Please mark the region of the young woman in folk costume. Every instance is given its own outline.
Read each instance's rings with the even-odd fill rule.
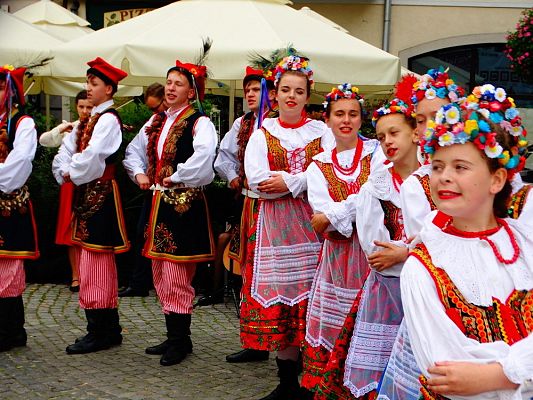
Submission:
[[[277,363],[279,370],[280,383],[276,389],[263,399],[297,399],[299,395],[298,371],[297,364],[299,349],[304,340],[307,300],[318,261],[321,241],[312,228],[310,218],[312,211],[305,197],[307,188],[306,171],[314,156],[324,148],[330,148],[333,144],[332,134],[323,122],[307,119],[304,107],[309,99],[312,80],[312,72],[308,65],[308,59],[290,53],[277,64],[275,72],[276,99],[279,107],[279,118],[266,118],[261,128],[253,133],[247,145],[245,156],[245,171],[250,188],[261,195],[255,235],[251,236],[248,246],[247,264],[244,269],[241,309],[241,339],[243,347],[261,350],[277,351]]]
[[[403,263],[407,257],[406,238],[403,228],[402,210],[400,209],[399,192],[402,181],[418,168],[417,145],[413,107],[398,99],[394,99],[374,112],[373,123],[376,128],[377,137],[388,160],[382,160],[382,167],[374,170],[356,198],[354,209],[357,230],[362,248],[367,255],[371,271],[344,324],[327,367],[316,398],[327,399],[375,398],[377,386],[388,359],[395,336],[403,315],[401,307],[398,276]]]
[[[417,378],[420,372],[413,355],[409,338],[405,323],[402,323],[393,350],[392,355],[380,387],[379,399],[417,399],[420,391],[420,385]],[[491,85],[485,85],[483,90],[478,86],[468,98],[471,105],[477,102],[485,109],[491,108],[500,111],[491,113],[492,118],[504,126],[511,127],[518,132],[522,132],[521,119],[514,105],[513,99],[509,97],[499,97],[500,101],[496,100],[496,89]],[[420,226],[421,222],[415,219],[412,214],[421,214],[417,217],[423,219],[430,211],[423,215],[413,204],[426,209],[434,209],[434,204],[432,200],[429,204],[422,203],[420,190],[422,181],[418,177],[409,177],[402,187],[402,203],[406,207],[404,215],[409,214],[413,226]],[[514,174],[511,182],[513,193],[508,200],[508,217],[524,219],[531,218],[531,210],[532,202],[527,200],[530,196],[530,185],[523,185],[518,174]],[[426,184],[422,186],[429,194],[429,170],[423,166],[417,172],[423,170],[427,171]],[[418,120],[418,126],[425,125],[427,120],[423,117]],[[411,189],[405,192],[407,185]],[[499,94],[504,89],[498,89]]]
[[[358,193],[372,171],[383,166],[384,157],[377,140],[369,140],[359,136],[359,131],[363,117],[363,99],[355,86],[346,83],[335,88],[327,95],[324,103],[326,122],[335,136],[336,145],[334,149],[317,154],[307,172],[308,198],[314,212],[311,222],[315,231],[323,235],[325,240],[322,249],[318,269],[315,275],[308,308],[306,338],[303,355],[304,372],[302,380],[302,386],[314,392],[318,386],[336,339],[348,312],[364,282],[369,272],[369,267],[359,241],[358,234],[353,225],[355,209],[347,199],[351,195]]]
[[[434,123],[429,124],[422,144],[432,159],[431,189],[440,212],[432,212],[426,219],[422,230],[401,275],[401,287],[406,323],[414,355],[421,370],[422,396],[427,399],[442,398],[431,390],[436,388],[452,398],[458,398],[454,387],[443,387],[435,375],[428,384],[429,370],[439,361],[466,361],[487,364],[499,363],[507,379],[507,385],[496,383],[478,389],[487,391],[469,398],[484,399],[509,398],[530,398],[533,394],[533,388],[526,383],[533,377],[531,339],[526,339],[533,332],[533,269],[531,221],[507,219],[512,177],[523,168],[527,149],[526,132],[517,122],[507,124],[502,114],[513,106],[502,88],[484,85],[473,92],[480,91],[480,99],[471,96],[461,105],[454,103],[442,107],[438,112]]]
[[[58,215],[56,229],[55,243],[59,245],[64,245],[68,246],[68,257],[72,273],[71,282],[69,289],[73,292],[79,292],[79,276],[78,265],[80,253],[79,248],[75,246],[72,240],[71,224],[72,216],[72,206],[74,198],[75,185],[71,182],[66,182],[60,186],[59,198]],[[45,147],[60,147],[64,137],[77,128],[81,120],[85,124],[89,119],[93,105],[87,98],[87,90],[82,90],[75,96],[75,104],[77,113],[79,117],[78,121],[70,122],[64,121],[60,124],[49,131],[42,134],[39,138],[39,144]]]
[[[22,294],[25,288],[24,259],[38,259],[37,234],[32,205],[26,183],[32,171],[32,161],[35,155],[37,143],[37,137],[34,120],[23,113],[24,99],[23,81],[25,69],[6,65],[0,68],[0,352],[9,350],[14,347],[25,346],[27,341],[27,335],[24,327],[25,317]]]

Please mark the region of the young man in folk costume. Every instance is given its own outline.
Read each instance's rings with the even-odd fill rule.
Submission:
[[[37,138],[34,121],[19,109],[24,103],[23,79],[25,68],[15,68],[6,65],[0,68],[0,351],[6,351],[12,348],[26,345],[27,337],[24,327],[24,308],[22,296],[25,286],[24,259],[36,259],[39,255],[37,244],[36,227],[28,190],[25,184],[32,170],[32,161],[36,152]]]
[[[131,178],[144,190],[152,189],[154,193],[143,254],[152,260],[154,284],[165,316],[168,339],[160,344],[146,349],[146,354],[161,355],[160,364],[166,366],[180,363],[192,350],[190,328],[194,290],[191,284],[198,263],[214,259],[214,246],[207,205],[202,186],[210,184],[215,176],[212,167],[215,156],[217,137],[213,123],[189,103],[196,98],[203,99],[207,70],[205,66],[176,61],[176,66],[168,69],[165,87],[165,98],[169,107],[168,111],[154,115],[143,127],[128,147],[124,164]]]
[[[88,323],[87,328],[88,334],[66,348],[67,354],[80,354],[98,351],[121,344],[122,338],[118,310],[118,286],[115,254],[128,251],[130,246],[127,237],[118,187],[115,178],[117,152],[122,142],[122,124],[117,112],[113,107],[113,96],[117,89],[118,82],[127,76],[127,73],[111,65],[98,56],[96,59],[87,63],[90,67],[87,71],[87,86],[88,98],[94,105],[89,120],[80,122],[73,132],[65,138],[61,147],[52,164],[53,173],[59,185],[71,181],[76,185],[75,199],[73,207],[72,241],[80,247],[79,265],[80,285],[79,300],[80,306],[85,312]]]
[[[247,67],[243,83],[244,95],[250,112],[235,120],[231,130],[226,134],[220,144],[219,153],[215,162],[214,167],[220,176],[228,181],[231,189],[243,195],[238,197],[235,209],[240,211],[241,215],[240,222],[235,224],[231,232],[232,236],[229,251],[229,257],[244,267],[246,259],[246,244],[253,231],[255,224],[253,216],[257,208],[258,194],[249,189],[246,180],[244,169],[244,155],[249,138],[255,129],[261,124],[263,117],[274,117],[277,112],[270,109],[260,110],[262,104],[262,84],[267,91],[263,97],[268,96],[268,102],[273,104],[275,96],[274,83],[272,74],[266,75],[263,70]],[[231,354],[226,357],[227,362],[242,362],[267,360],[269,355],[268,351],[249,349],[245,349],[238,352]]]

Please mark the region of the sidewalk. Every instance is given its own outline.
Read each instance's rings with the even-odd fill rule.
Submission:
[[[85,333],[85,318],[78,306],[77,294],[72,294],[65,285],[39,284],[30,284],[24,295],[26,314],[26,328],[28,335],[28,346],[0,354],[0,399],[198,399],[205,400],[232,399],[256,399],[268,394],[278,383],[273,356],[269,361],[244,364],[230,364],[225,361],[225,355],[240,350],[238,319],[232,302],[195,309],[191,327],[194,352],[180,364],[170,367],[159,366],[159,356],[149,356],[144,353],[145,347],[162,342],[165,334],[164,319],[153,290],[148,298],[137,297],[121,299],[119,310],[123,329],[124,342],[121,346],[88,355],[67,355],[64,348],[77,337]]]

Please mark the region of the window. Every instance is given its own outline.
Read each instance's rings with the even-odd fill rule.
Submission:
[[[476,86],[488,83],[505,88],[508,94],[515,99],[518,108],[533,108],[533,85],[523,82],[518,75],[511,71],[508,61],[503,51],[505,46],[502,42],[494,44],[482,44],[454,47],[437,50],[410,58],[408,69],[419,74],[424,74],[428,69],[440,66],[449,67],[449,74],[455,81],[469,91]]]

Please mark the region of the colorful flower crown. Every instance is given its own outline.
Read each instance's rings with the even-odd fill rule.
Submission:
[[[381,107],[375,110],[372,117],[372,124],[375,129],[378,120],[383,116],[394,113],[402,114],[409,118],[414,118],[415,116],[414,106],[399,99],[395,98],[390,101],[386,103]]]
[[[455,144],[463,144],[469,141],[473,143],[490,158],[498,158],[500,165],[509,171],[509,179],[517,172],[524,168],[527,150],[527,132],[521,124],[521,120],[511,98],[507,98],[505,91],[501,88],[495,88],[490,84],[475,88],[473,92],[462,105],[455,103],[448,104],[440,108],[435,117],[435,121],[429,121],[424,138],[421,143],[425,152],[431,156],[435,151],[439,147]],[[509,134],[511,145],[509,149],[504,149],[496,139],[496,135],[488,121],[501,127],[503,131]]]
[[[437,69],[431,69],[416,82],[413,85],[413,92],[412,101],[415,105],[424,98],[431,100],[438,97],[443,99],[447,98],[452,102],[459,102],[463,100],[465,93],[464,89],[456,84],[449,76],[446,70],[441,66]]]
[[[322,103],[325,110],[329,104],[340,99],[355,99],[360,103],[362,108],[364,101],[364,97],[359,94],[359,89],[355,86],[349,83],[344,83],[332,88],[330,92],[325,96],[325,101]]]
[[[313,78],[312,80],[313,72],[309,66],[309,61],[307,58],[296,55],[290,55],[285,57],[276,65],[274,73],[275,77],[275,84],[277,85],[281,76],[284,72],[291,71],[296,71],[301,72],[307,77],[311,84],[313,83]]]

